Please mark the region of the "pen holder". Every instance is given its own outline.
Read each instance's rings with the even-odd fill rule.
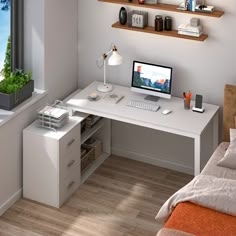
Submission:
[[[191,99],[187,98],[184,98],[184,109],[189,110],[190,109],[190,105]]]

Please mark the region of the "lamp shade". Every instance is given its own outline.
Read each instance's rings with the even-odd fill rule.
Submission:
[[[118,51],[113,51],[113,52],[109,59],[108,60],[108,65],[114,66],[122,64],[123,60],[122,56],[121,56],[116,52]]]

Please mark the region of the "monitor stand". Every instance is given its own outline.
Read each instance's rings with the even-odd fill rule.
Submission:
[[[157,102],[158,101],[160,97],[151,95],[147,95],[144,99],[150,101]]]

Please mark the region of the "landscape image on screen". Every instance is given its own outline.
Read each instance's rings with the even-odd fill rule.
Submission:
[[[170,88],[171,70],[172,69],[160,66],[146,64],[140,63],[135,62],[133,76],[133,86],[141,88],[152,89],[150,90],[155,90],[166,93],[170,93]]]
[[[2,71],[6,54],[6,50],[8,41],[8,39],[10,36],[10,0],[0,0],[0,71],[1,72]],[[0,80],[4,79],[3,78],[1,74],[1,73],[0,74]]]

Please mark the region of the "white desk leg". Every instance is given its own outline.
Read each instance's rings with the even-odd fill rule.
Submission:
[[[111,120],[107,118],[103,118],[105,119],[105,123],[103,129],[103,151],[109,154],[111,154],[111,129],[112,131],[111,126]]]
[[[219,143],[219,135],[218,131],[219,127],[218,120],[218,111],[213,118],[213,135],[212,133],[213,137],[213,150],[214,152],[217,147]]]
[[[198,175],[199,173],[200,175],[200,159],[201,149],[200,136],[196,136],[194,139],[194,176]]]

